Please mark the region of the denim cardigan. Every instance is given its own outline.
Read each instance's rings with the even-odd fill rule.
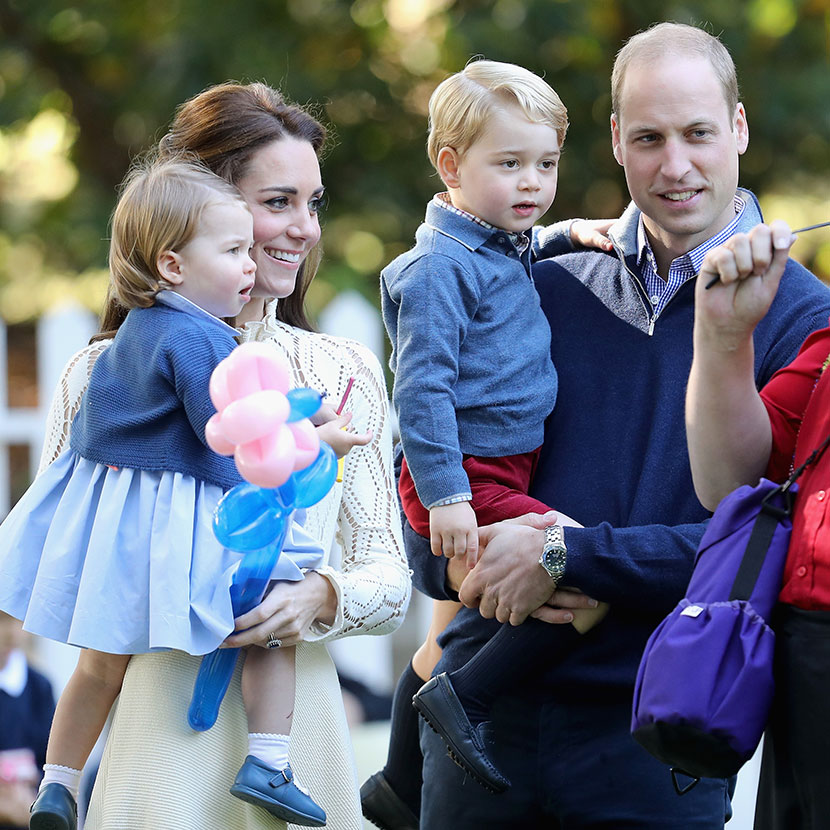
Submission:
[[[557,377],[550,356],[550,329],[541,308],[531,275],[529,247],[521,256],[506,231],[485,227],[430,202],[427,207],[425,222],[417,229],[415,246],[388,265],[381,274],[382,315],[392,344],[390,366],[395,375],[393,402],[398,415],[402,445],[419,497],[426,507],[444,498],[469,491],[469,484],[462,466],[462,454],[496,457],[532,451],[542,443],[544,422],[556,403]]]

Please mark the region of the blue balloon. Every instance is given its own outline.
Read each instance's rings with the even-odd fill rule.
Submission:
[[[337,473],[337,456],[327,443],[321,441],[317,458],[307,467],[293,474],[291,478],[296,491],[295,506],[299,508],[307,508],[319,502],[330,490],[334,484]]]
[[[216,507],[213,524],[214,534],[224,547],[241,552],[254,551],[271,544],[280,532],[280,527],[274,525],[289,508],[281,503],[277,494],[273,491],[248,483],[244,483],[235,487],[222,498]]]
[[[290,411],[286,422],[290,423],[298,421],[311,416],[319,410],[322,402],[322,397],[317,391],[310,388],[295,388],[287,392],[286,395],[290,405]]]
[[[234,618],[244,614],[260,603],[282,550],[294,508],[309,507],[321,500],[331,488],[336,478],[337,458],[330,446],[321,441],[318,457],[309,467],[294,473],[281,488],[262,488],[246,482],[236,486],[225,494],[216,507],[214,518],[214,534],[224,547],[244,554],[233,577],[230,592]],[[203,657],[197,677],[188,713],[188,723],[195,731],[204,731],[212,727],[216,721],[221,703],[232,678],[239,649],[217,649]]]

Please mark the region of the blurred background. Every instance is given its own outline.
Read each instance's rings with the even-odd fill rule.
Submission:
[[[177,105],[211,84],[226,80],[263,80],[314,111],[332,131],[323,171],[330,202],[323,218],[324,263],[309,295],[312,313],[322,329],[362,339],[385,361],[385,341],[376,311],[380,268],[410,245],[428,199],[441,186],[425,154],[427,100],[435,85],[476,55],[518,63],[544,76],[560,94],[572,119],[562,161],[558,196],[547,218],[617,216],[627,202],[624,177],[609,151],[610,71],[615,52],[626,38],[660,19],[699,24],[722,38],[735,59],[750,125],[750,146],[741,163],[741,183],[759,194],[766,218],[785,218],[794,228],[830,219],[830,0],[772,0],[673,2],[669,0],[240,0],[232,4],[211,0],[37,0],[0,0],[0,371],[0,462],[0,517],[27,486],[39,456],[45,410],[64,361],[93,333],[106,289],[107,226],[117,187],[132,157],[150,147],[164,133]],[[371,658],[347,644],[336,655],[346,674],[359,665],[362,679],[381,706],[424,630],[429,606],[416,600],[402,631],[390,638],[355,638],[356,649],[376,649]],[[830,232],[818,231],[800,239],[793,254],[823,279],[830,282]],[[59,686],[66,669],[54,652],[43,658]]]

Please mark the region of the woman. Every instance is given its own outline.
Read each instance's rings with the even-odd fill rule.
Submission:
[[[761,474],[774,481],[784,481],[830,438],[830,327],[810,334],[795,359],[772,377],[759,394],[753,381],[753,330],[770,307],[787,264],[788,252],[795,239],[782,221],[734,236],[724,245],[708,253],[698,278],[694,334],[694,356],[687,394],[687,428],[695,489],[702,503],[712,510],[729,491],[742,484],[756,484]],[[775,696],[765,739],[755,821],[757,830],[788,830],[795,827],[830,828],[830,762],[825,739],[830,725],[827,692],[830,687],[830,548],[827,535],[830,482],[830,450],[817,456],[799,478],[793,513],[793,526],[779,600],[772,623],[777,638],[774,662]]]
[[[341,432],[351,418],[343,416],[320,427],[322,437],[346,455],[343,479],[321,503],[308,511],[305,528],[331,551],[336,538],[344,553],[294,585],[276,585],[259,607],[241,617],[227,645],[263,647],[268,643],[298,644],[296,697],[291,764],[328,813],[328,826],[342,830],[361,827],[354,766],[337,677],[324,643],[340,635],[391,633],[402,621],[411,594],[391,467],[391,434],[383,374],[373,354],[358,343],[313,332],[304,312],[303,299],[316,270],[320,230],[317,213],[323,197],[318,158],[326,137],[321,124],[263,84],[220,84],[184,103],[158,149],[161,155],[189,150],[242,191],[254,215],[255,287],[239,324],[241,341],[267,341],[290,360],[295,385],[317,388],[336,406],[353,379],[346,409],[364,433]],[[113,720],[86,823],[88,830],[183,828],[284,828],[283,822],[228,795],[228,784],[245,756],[247,732],[237,671],[214,728],[202,734],[189,729],[185,717],[200,659],[176,652],[141,655],[132,658]],[[66,445],[70,425],[94,362],[109,342],[103,338],[76,355],[65,370],[51,409],[42,464],[50,463]],[[104,329],[117,328],[122,312],[110,302],[104,317]]]

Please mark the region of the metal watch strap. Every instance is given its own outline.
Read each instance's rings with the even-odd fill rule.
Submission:
[[[556,524],[545,528],[545,544],[539,562],[557,586],[563,577],[565,572],[567,552],[567,548],[564,541],[564,533],[561,525]]]

